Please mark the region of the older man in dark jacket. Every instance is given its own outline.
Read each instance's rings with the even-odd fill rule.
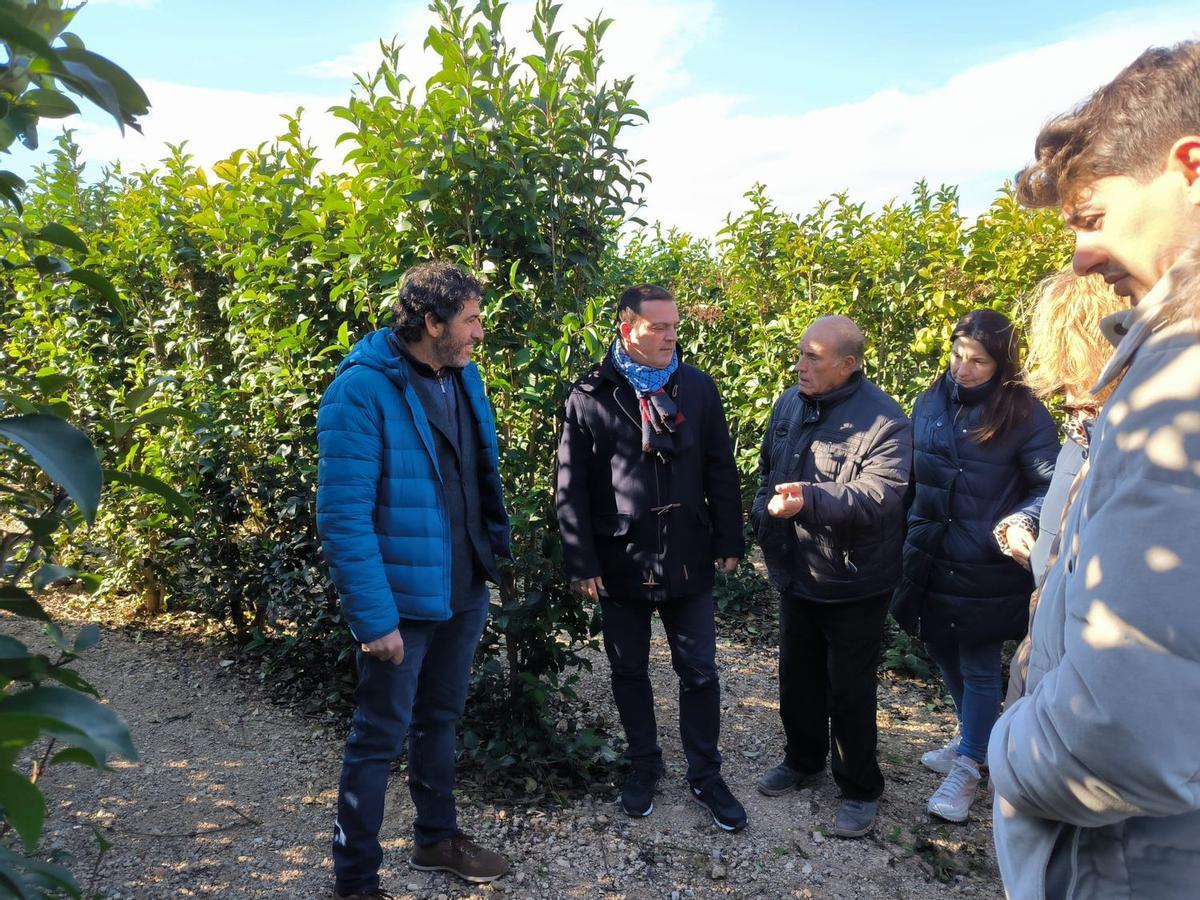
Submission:
[[[649,816],[662,766],[648,668],[651,613],[657,609],[664,625],[680,687],[679,720],[692,797],[707,808],[720,828],[733,832],[745,826],[747,814],[720,777],[720,690],[716,665],[713,599],[714,565],[731,572],[744,552],[738,478],[721,401],[712,378],[679,360],[676,338],[679,316],[673,296],[663,288],[640,284],[623,292],[618,304],[619,334],[603,362],[574,384],[568,398],[558,456],[557,503],[566,572],[580,594],[599,601],[616,705],[626,734],[632,770],[621,791],[622,808],[629,816]]]
[[[780,712],[787,743],[783,762],[761,776],[758,791],[772,797],[812,780],[824,770],[833,733],[832,773],[844,797],[835,818],[835,833],[848,838],[864,835],[872,828],[884,782],[876,757],[876,670],[882,631],[892,591],[899,577],[906,500],[912,457],[912,425],[896,402],[861,375],[864,336],[850,318],[830,316],[815,320],[802,337],[797,386],[786,391],[776,403],[762,444],[759,487],[751,515],[773,585],[780,591]]]

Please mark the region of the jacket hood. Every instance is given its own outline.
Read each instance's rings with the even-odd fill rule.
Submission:
[[[1106,317],[1101,323],[1101,331],[1116,346],[1116,350],[1090,391],[1097,395],[1114,381],[1129,364],[1137,349],[1157,330],[1194,315],[1200,301],[1200,250],[1190,250],[1182,255],[1138,304],[1129,310]]]
[[[389,328],[382,328],[366,335],[358,341],[338,367],[337,376],[355,366],[364,366],[378,370],[407,381],[408,367],[393,331]]]

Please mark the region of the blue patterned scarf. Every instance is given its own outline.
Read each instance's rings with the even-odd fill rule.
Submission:
[[[621,341],[618,337],[614,342],[612,348],[613,363],[634,389],[639,397],[654,393],[663,389],[667,382],[678,368],[678,351],[674,352],[668,366],[661,369],[636,363],[632,360],[624,349]]]
[[[666,384],[679,367],[678,352],[673,353],[671,361],[667,367],[660,369],[635,363],[627,354],[619,338],[612,345],[611,356],[615,367],[633,388],[637,396],[641,417],[643,452],[657,454],[665,462],[675,453],[675,432],[685,419],[673,399],[664,390]]]

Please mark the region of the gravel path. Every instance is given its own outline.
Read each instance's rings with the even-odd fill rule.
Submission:
[[[739,835],[722,834],[686,794],[675,716],[675,684],[665,640],[656,623],[652,662],[667,771],[652,817],[630,821],[607,799],[589,795],[570,806],[538,809],[500,806],[462,795],[459,812],[463,829],[508,857],[515,872],[491,886],[470,887],[447,875],[408,869],[410,803],[403,777],[393,779],[384,829],[384,885],[403,897],[658,898],[692,897],[909,898],[1002,896],[991,847],[990,798],[981,796],[966,827],[929,821],[923,807],[938,778],[914,763],[921,751],[944,741],[950,718],[929,688],[888,678],[880,689],[881,758],[888,784],[874,836],[853,842],[826,836],[838,798],[832,781],[776,799],[761,797],[752,787],[759,770],[775,763],[782,742],[775,701],[775,659],[771,649],[721,638],[719,650],[725,700],[722,741],[727,782],[747,807],[752,824]],[[343,734],[270,703],[263,688],[240,678],[228,648],[177,636],[113,630],[77,666],[131,726],[142,759],[103,773],[69,766],[51,768],[42,783],[49,807],[45,846],[71,851],[85,886],[97,859],[96,828],[112,846],[95,871],[95,886],[112,898],[322,898],[332,896],[328,847]],[[583,690],[594,706],[615,722],[603,661],[597,659],[596,676]],[[36,629],[22,625],[18,636],[39,647]],[[73,608],[56,610],[69,631]]]

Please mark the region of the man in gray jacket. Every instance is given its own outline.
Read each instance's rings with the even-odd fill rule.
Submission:
[[[988,756],[997,797],[994,813],[997,856],[1007,891],[1014,898],[1196,897],[1200,887],[1200,468],[1200,41],[1147,51],[1078,109],[1047,124],[1036,142],[1036,162],[1018,176],[1018,197],[1029,206],[1061,206],[1076,235],[1075,272],[1102,275],[1134,308],[1105,323],[1117,349],[1094,390],[1119,382],[1093,429],[1089,458],[1072,488],[1072,499],[1031,626],[1031,651],[1026,689],[994,726]]]
[[[813,322],[802,337],[796,384],[775,403],[760,454],[760,484],[751,515],[773,585],[780,592],[780,712],[786,740],[783,762],[761,775],[757,787],[765,795],[778,796],[821,775],[832,750],[832,774],[843,796],[833,828],[840,837],[860,837],[871,830],[885,782],[877,761],[876,697],[878,654],[891,594],[899,578],[907,493],[913,448],[911,424],[897,403],[861,374],[864,338],[850,318],[829,315]]]

